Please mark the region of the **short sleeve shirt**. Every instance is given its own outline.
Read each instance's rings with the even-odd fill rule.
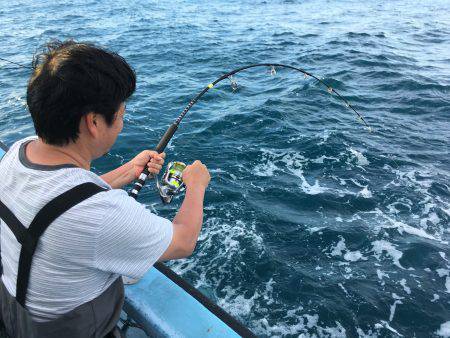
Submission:
[[[73,207],[55,220],[47,229],[40,239],[33,258],[26,304],[34,320],[39,321],[51,320],[95,298],[104,291],[121,275],[137,278],[142,277],[167,249],[172,239],[173,229],[171,221],[153,214],[143,205],[133,199],[123,190],[113,189],[97,175],[89,171],[71,165],[45,166],[32,163],[26,158],[25,151],[27,144],[36,137],[32,137],[16,142],[0,162],[0,199],[27,228],[40,209],[52,199],[77,185],[87,182],[92,182],[109,190],[97,194]],[[21,246],[5,223],[0,220],[1,256],[3,271],[2,279],[10,294],[15,296],[19,255]]]

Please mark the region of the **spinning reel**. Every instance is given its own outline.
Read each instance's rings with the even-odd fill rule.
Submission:
[[[164,173],[162,177],[161,182],[157,176],[156,179],[156,183],[161,199],[164,204],[170,204],[174,196],[185,190],[185,185],[182,179],[182,174],[187,165],[183,162],[173,161],[168,164]]]

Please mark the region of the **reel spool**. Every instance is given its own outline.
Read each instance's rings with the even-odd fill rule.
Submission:
[[[185,190],[185,185],[182,179],[182,175],[183,171],[186,167],[186,163],[175,161],[168,164],[161,180],[161,182],[157,177],[156,181],[158,190],[163,203],[166,204],[170,204],[174,196],[181,192]]]

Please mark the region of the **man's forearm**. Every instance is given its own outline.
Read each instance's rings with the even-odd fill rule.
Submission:
[[[186,238],[192,245],[194,247],[199,235],[202,226],[203,218],[203,205],[205,190],[206,188],[202,186],[196,186],[192,187],[187,187],[185,197],[183,202],[172,223],[179,224],[186,228],[186,233],[190,234],[190,238]]]
[[[100,177],[113,188],[116,189],[120,188],[129,183],[133,180],[132,174],[129,173],[132,172],[132,165],[129,161],[127,163],[101,176]]]

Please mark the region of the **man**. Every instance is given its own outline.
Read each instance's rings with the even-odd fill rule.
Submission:
[[[3,269],[0,287],[0,297],[2,320],[11,337],[105,337],[115,328],[123,301],[123,287],[121,275],[139,279],[155,262],[186,257],[193,252],[202,225],[204,192],[211,179],[207,168],[198,160],[183,171],[183,179],[187,187],[184,201],[172,222],[154,215],[120,188],[136,179],[146,165],[152,173],[158,173],[163,165],[165,155],[145,150],[124,165],[100,177],[90,171],[91,161],[105,154],[113,145],[122,129],[126,101],[135,90],[135,73],[121,56],[92,45],[67,41],[48,45],[48,51],[38,57],[27,90],[27,104],[32,117],[37,136],[24,139],[15,143],[0,162],[0,174],[1,261]]]

